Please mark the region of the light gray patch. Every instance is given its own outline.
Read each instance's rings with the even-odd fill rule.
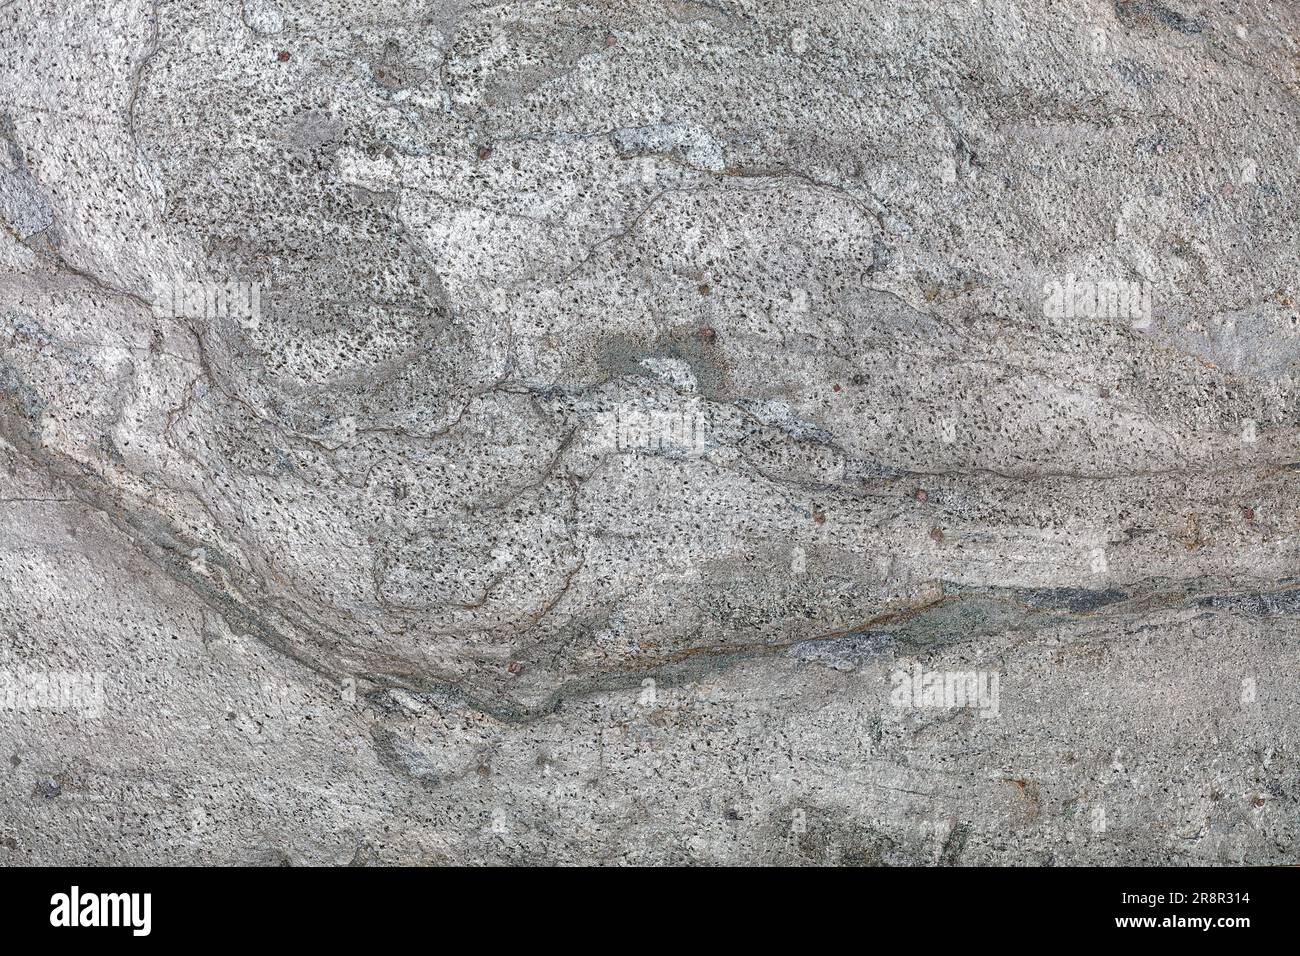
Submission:
[[[670,124],[656,124],[647,126],[619,129],[611,133],[611,140],[621,156],[628,157],[659,154],[671,156],[694,167],[712,172],[722,172],[725,167],[723,148],[707,130],[694,126]]]
[[[22,240],[26,240],[50,227],[54,220],[54,213],[51,205],[29,173],[22,169],[0,170],[0,214]]]

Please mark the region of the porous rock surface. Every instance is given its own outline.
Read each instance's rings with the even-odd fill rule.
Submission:
[[[1297,863],[1300,606],[1298,233],[1300,9],[1290,3],[1175,0],[764,0],[481,3],[468,0],[12,0],[0,7],[0,664],[10,687],[34,675],[92,674],[103,682],[98,706],[12,694],[0,711],[0,863],[436,864],[497,863],[1083,864]],[[896,700],[897,672],[997,674],[998,712]],[[163,309],[161,289],[187,283],[257,284],[257,318]],[[1074,280],[1143,289],[1149,309],[1053,308],[1047,289]]]

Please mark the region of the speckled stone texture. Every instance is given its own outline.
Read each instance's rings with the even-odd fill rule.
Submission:
[[[481,3],[468,0],[8,0],[0,15],[0,863],[479,864],[1299,864],[1300,491],[1298,254],[1300,7],[1289,2],[1110,0],[764,0]],[[983,681],[994,697],[926,697],[933,675]]]

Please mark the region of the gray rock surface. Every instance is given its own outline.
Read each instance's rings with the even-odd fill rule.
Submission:
[[[551,2],[243,0],[10,0],[0,18],[0,863],[511,863],[1076,864],[1299,863],[1297,720],[1300,716],[1300,444],[1298,236],[1300,9],[1289,3],[1170,0]]]

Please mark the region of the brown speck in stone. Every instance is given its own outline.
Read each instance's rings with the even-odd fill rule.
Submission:
[[[385,72],[382,70],[378,70],[376,73],[376,77],[382,80],[385,76]]]
[[[698,286],[697,290],[700,295],[706,295],[710,294],[711,288],[708,283],[703,283]]]
[[[919,502],[926,502],[928,499],[928,494],[926,490],[922,488],[918,488],[915,492],[915,499]]]
[[[815,523],[821,524],[825,522],[826,518],[826,513],[818,509],[814,508],[812,512],[812,518]]]
[[[1234,192],[1234,188],[1230,182],[1224,182],[1221,188],[1222,195],[1230,195]]]
[[[1263,807],[1265,804],[1265,800],[1263,796],[1259,795],[1255,795],[1251,800],[1252,804],[1256,807]]]
[[[604,44],[606,48],[611,47],[616,44],[616,39],[613,34],[607,34],[604,40]]]
[[[524,666],[520,661],[514,661],[509,664],[507,669],[510,674],[517,676],[523,672]]]
[[[841,386],[836,382],[833,386],[833,391],[837,393],[841,391]]]
[[[290,58],[290,52],[283,50],[278,53],[278,60],[281,62],[287,62]]]
[[[491,772],[491,768],[487,765],[480,765],[476,768],[476,772],[479,777],[485,778],[489,776]]]
[[[1242,508],[1241,513],[1244,520],[1249,521],[1253,521],[1255,518],[1255,512],[1253,507],[1248,506]]]
[[[930,528],[929,536],[937,543],[943,541],[944,537],[943,531],[937,527]]]
[[[479,160],[486,160],[491,156],[492,150],[486,146],[481,146],[478,150],[477,155]]]
[[[716,339],[717,332],[712,328],[707,326],[702,326],[697,331],[697,337],[703,342],[707,344],[713,343]]]

